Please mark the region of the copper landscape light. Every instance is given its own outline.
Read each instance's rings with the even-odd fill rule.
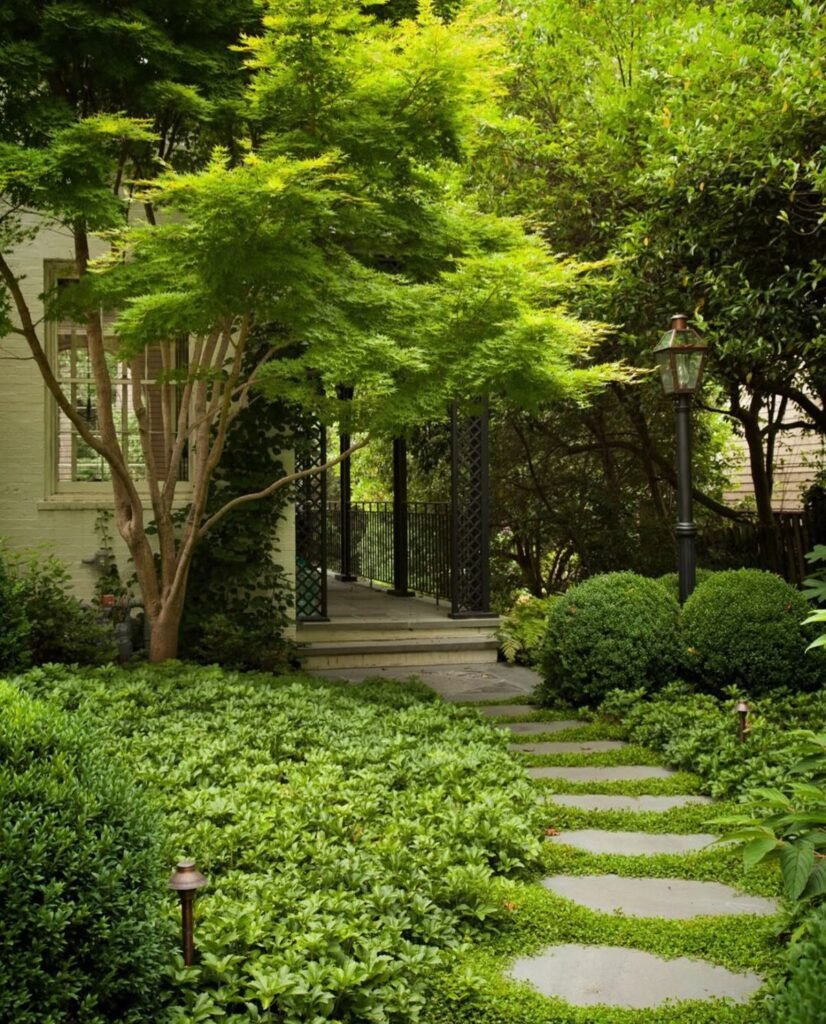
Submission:
[[[181,905],[182,925],[182,947],[184,964],[191,967],[194,957],[194,933],[193,910],[194,896],[196,892],[207,884],[207,878],[197,870],[193,860],[181,860],[169,880],[169,888],[179,893]]]

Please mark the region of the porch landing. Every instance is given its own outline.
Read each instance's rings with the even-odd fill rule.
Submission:
[[[455,620],[448,617],[448,606],[427,598],[402,598],[391,596],[385,589],[363,583],[346,583],[328,577],[328,622],[300,622],[297,627],[298,653],[304,668],[314,670],[353,669],[372,667],[398,668],[431,665],[495,664],[497,657],[496,618],[461,619]]]

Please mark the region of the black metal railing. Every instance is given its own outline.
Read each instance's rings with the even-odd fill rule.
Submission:
[[[408,536],[408,582],[411,590],[440,599],[450,597],[450,505],[446,502],[407,502]],[[355,502],[350,503],[351,547],[350,572],[356,576],[390,585],[394,583],[394,509],[391,501]],[[332,572],[341,572],[341,505],[330,502],[327,507],[327,545],[328,567]]]

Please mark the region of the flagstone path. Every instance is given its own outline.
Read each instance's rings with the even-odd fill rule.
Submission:
[[[510,977],[531,984],[542,993],[582,1007],[603,1004],[634,1009],[654,1008],[669,1000],[703,1000],[720,997],[746,1003],[764,981],[756,973],[736,973],[709,961],[682,957],[669,960],[637,949],[583,944],[555,944],[534,956],[518,958],[509,969]],[[589,723],[572,720],[528,721],[532,708],[524,704],[502,704],[477,707],[482,716],[523,720],[491,722],[496,728],[509,730],[515,741],[509,746],[516,756],[582,755],[583,764],[572,766],[526,766],[526,775],[537,782],[541,801],[586,811],[667,812],[675,808],[712,803],[708,798],[689,795],[587,793],[587,785],[629,781],[661,786],[676,773],[655,765],[620,765],[588,764],[586,760],[604,757],[627,746],[617,740],[544,740],[525,742],[523,736],[545,736],[581,728]],[[774,915],[778,908],[775,901],[746,895],[719,883],[676,878],[626,877],[613,874],[544,877],[542,886],[561,897],[600,913],[675,920],[718,915],[723,928],[738,915]],[[709,833],[677,834],[583,828],[549,833],[548,842],[599,855],[647,856],[692,854],[707,848],[717,837]],[[555,794],[547,786],[576,782],[577,793]]]

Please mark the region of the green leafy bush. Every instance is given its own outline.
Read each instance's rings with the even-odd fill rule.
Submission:
[[[746,697],[754,697],[783,686],[806,690],[817,686],[826,665],[824,652],[804,653],[813,636],[801,623],[810,609],[803,595],[777,576],[760,570],[742,569],[717,572],[700,584],[682,610],[681,629],[685,646],[686,671],[697,686],[708,692],[722,694],[727,687],[738,686]]]
[[[21,693],[8,682],[0,681],[0,986],[0,1020],[23,1024],[88,1024],[149,1022],[168,936],[158,908],[163,884],[157,873],[165,866],[159,851],[156,818],[117,761],[96,751],[97,740],[81,724]]]
[[[657,581],[679,602],[679,574],[676,572],[670,572],[657,577]],[[714,570],[699,568],[696,571],[696,586],[698,586],[714,574]]]
[[[102,664],[113,659],[117,651],[110,623],[102,622],[94,610],[84,606],[70,591],[70,578],[65,565],[56,557],[33,552],[25,556],[15,555],[0,547],[0,670],[15,671],[36,663],[57,662],[88,664]]]
[[[538,664],[547,629],[547,619],[553,603],[560,599],[559,595],[553,595],[541,598],[523,592],[516,600],[508,614],[503,617],[497,632],[500,649],[509,664],[517,663],[533,666]]]
[[[551,706],[562,700],[578,705],[599,702],[611,689],[658,689],[672,677],[678,660],[678,604],[656,580],[627,572],[596,576],[572,588],[551,606],[542,656],[543,683],[539,690],[540,701]]]
[[[786,976],[780,990],[768,1003],[766,1024],[822,1024],[826,1018],[826,903],[817,908],[808,916],[788,950]]]
[[[814,626],[822,630],[826,624],[826,567],[822,567],[804,580],[805,594],[806,598],[814,603],[816,607],[803,622],[803,626]],[[826,563],[826,545],[816,545],[814,549],[805,556],[811,564]],[[811,650],[826,647],[826,631],[823,631],[811,642],[807,650]]]
[[[696,773],[703,782],[703,788],[714,797],[741,796],[752,787],[774,787],[786,785],[794,776],[795,766],[806,753],[806,739],[798,730],[821,726],[826,717],[826,691],[816,694],[790,694],[782,692],[751,702],[746,743],[739,743],[735,693],[722,700],[708,694],[695,693],[685,684],[675,683],[667,686],[658,694],[646,695],[644,691],[617,691],[608,695],[599,708],[599,715],[622,723],[630,740],[661,752],[670,766]]]
[[[0,672],[9,672],[28,666],[30,662],[30,646],[29,642],[30,626],[23,607],[23,589],[21,581],[12,573],[3,556],[3,551],[0,547]]]
[[[408,1022],[419,1016],[433,968],[481,928],[498,926],[509,911],[490,895],[495,876],[526,876],[537,867],[543,846],[535,795],[519,764],[507,752],[507,737],[490,729],[475,712],[444,704],[424,689],[380,680],[356,687],[295,676],[280,679],[170,663],[127,670],[108,667],[81,673],[54,665],[28,674],[26,685],[64,706],[94,714],[107,735],[106,746],[123,751],[145,790],[154,796],[178,849],[194,856],[211,881],[198,900],[197,943],[201,960],[193,969],[176,971],[167,992],[170,1005],[156,1015],[156,1023],[271,1021]]]
[[[792,900],[821,900],[826,894],[826,861],[822,852],[826,849],[826,735],[818,736],[810,732],[797,737],[802,743],[804,758],[793,767],[792,775],[799,777],[781,788],[757,788],[749,790],[744,801],[750,812],[720,820],[736,827],[726,838],[744,843],[743,854],[746,870],[764,860],[779,860],[786,895]]]

